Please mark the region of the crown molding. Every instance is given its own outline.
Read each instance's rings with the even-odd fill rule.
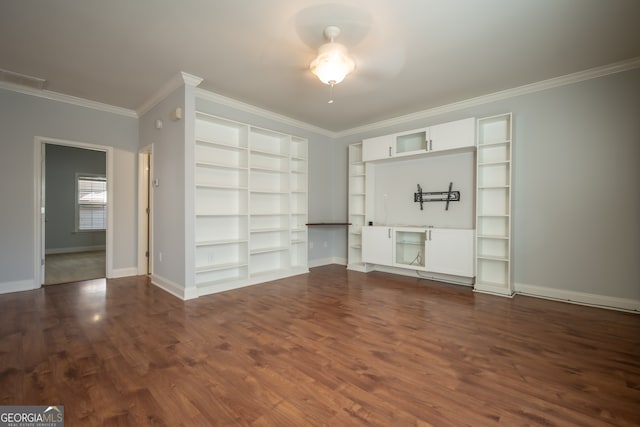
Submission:
[[[180,72],[180,75],[185,85],[196,87],[203,81],[203,78],[183,72]]]
[[[337,133],[308,123],[304,122],[258,107],[230,98],[226,97],[204,89],[196,88],[196,97],[213,102],[242,111],[248,113],[254,114],[264,118],[276,121],[288,125],[292,126],[318,134],[332,138],[336,137]]]
[[[183,72],[180,72],[175,75],[158,90],[139,107],[136,110],[138,116],[142,116],[149,111],[167,97],[171,93],[184,85],[196,87],[201,83],[203,79],[199,77]]]
[[[143,104],[136,111],[48,90],[38,89],[0,81],[0,88],[24,94],[137,119],[159,103],[169,94],[183,85],[194,86],[197,97],[229,107],[334,139],[352,136],[414,121],[428,118],[446,113],[558,87],[635,69],[640,67],[640,56],[627,60],[529,84],[425,110],[336,132],[332,131],[227,97],[202,89],[197,87],[204,79],[182,72],[178,73]]]
[[[428,118],[446,113],[523,95],[567,85],[634,69],[640,68],[640,56],[626,60],[598,67],[513,88],[456,102],[433,108],[349,129],[344,131],[336,132],[334,138],[340,138],[381,129],[409,122]]]
[[[65,103],[77,106],[115,114],[133,118],[138,118],[137,113],[133,110],[115,106],[99,102],[73,96],[47,90],[42,90],[5,82],[0,82],[0,89],[4,89],[15,92],[46,99]]]

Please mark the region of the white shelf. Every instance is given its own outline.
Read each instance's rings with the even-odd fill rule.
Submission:
[[[228,213],[222,212],[218,213],[214,212],[196,212],[195,216],[198,217],[238,217],[245,216],[249,215],[245,212],[233,213]]]
[[[491,147],[499,146],[503,145],[507,145],[511,143],[511,140],[499,140],[501,141],[496,141],[484,143],[480,143],[478,144],[478,148]]]
[[[247,151],[247,147],[238,146],[230,143],[219,141],[207,139],[201,137],[196,139],[196,143],[197,145],[214,147],[226,150],[237,151]]]
[[[215,246],[221,245],[225,245],[239,243],[247,243],[247,240],[236,240],[230,239],[228,240],[220,240],[200,241],[196,241],[195,243],[196,247]]]
[[[477,120],[478,136],[476,174],[477,191],[476,198],[476,228],[478,233],[476,237],[476,281],[474,286],[477,291],[511,295],[513,291],[511,259],[511,244],[512,166],[511,113]]]
[[[287,191],[276,190],[262,189],[251,189],[250,192],[252,194],[262,194],[281,195],[285,195],[290,193]]]
[[[348,268],[360,271],[365,271],[365,266],[362,260],[362,241],[361,226],[365,223],[366,201],[365,183],[366,177],[366,172],[365,165],[362,159],[362,143],[355,143],[348,146],[349,183],[348,204],[348,219],[351,224],[348,235]],[[356,226],[358,231],[354,232]]]
[[[203,161],[202,160],[196,162],[196,167],[211,168],[219,168],[237,170],[245,170],[249,169],[245,166],[242,166],[235,164],[215,163],[217,162]]]
[[[202,273],[221,270],[230,269],[249,265],[245,262],[243,263],[237,263],[215,264],[203,266],[199,266],[201,267],[196,266],[195,273]]]
[[[278,227],[276,228],[270,228],[256,229],[252,229],[251,228],[250,233],[264,233],[277,232],[288,231],[288,227]]]
[[[278,246],[262,248],[252,249],[250,252],[251,255],[266,253],[275,252],[285,251],[289,249],[289,248],[290,247],[282,245],[284,246]]]
[[[197,188],[211,189],[230,190],[247,190],[248,188],[249,187],[243,186],[236,186],[228,185],[216,184],[200,183],[196,183],[195,186]]]
[[[289,171],[285,169],[276,168],[264,167],[260,167],[252,166],[250,171],[256,171],[268,173],[286,174],[290,172]]]
[[[238,283],[254,284],[252,277],[276,272],[282,276],[294,274],[307,270],[307,211],[308,148],[306,139],[224,119],[206,113],[196,112],[195,135],[195,234],[194,245],[196,250],[195,269],[197,286],[205,292],[215,292],[216,287],[223,289]]]

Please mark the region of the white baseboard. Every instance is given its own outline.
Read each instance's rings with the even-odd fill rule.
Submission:
[[[249,278],[223,283],[197,288],[197,293],[196,297],[208,295],[260,284],[293,276],[309,273],[307,266],[299,266],[272,272],[267,274],[256,277]]]
[[[45,250],[45,255],[58,254],[70,253],[87,252],[105,250],[105,245],[99,245],[95,246],[89,246],[75,247],[53,248],[49,248]]]
[[[138,269],[135,267],[131,267],[127,268],[113,269],[109,278],[118,278],[125,277],[134,276],[138,275]]]
[[[578,304],[624,311],[640,312],[640,300],[628,299],[607,296],[589,293],[559,289],[519,283],[514,283],[515,290],[517,294]]]
[[[186,289],[182,286],[175,283],[170,280],[158,275],[152,274],[151,277],[151,283],[156,286],[177,297],[183,300],[185,300],[184,294]]]
[[[14,281],[8,282],[4,282],[0,283],[0,294],[24,291],[38,289],[40,286],[36,284],[33,279],[28,279],[26,280]]]
[[[343,265],[347,266],[347,260],[346,258],[338,257],[330,257],[328,258],[309,260],[308,263],[309,268],[317,267],[327,265],[334,264]]]

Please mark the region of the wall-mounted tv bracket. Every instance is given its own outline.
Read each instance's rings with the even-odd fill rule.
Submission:
[[[420,184],[417,184],[417,191],[414,195],[414,202],[420,203],[420,209],[423,210],[423,202],[446,202],[445,210],[448,210],[450,202],[454,202],[460,201],[460,191],[452,191],[452,182],[450,182],[448,191],[434,192],[423,192]]]

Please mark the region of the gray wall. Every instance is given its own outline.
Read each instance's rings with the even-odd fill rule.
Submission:
[[[616,299],[640,301],[640,128],[640,69],[620,73],[494,102],[396,126],[342,138],[336,141],[336,162],[343,162],[347,155],[347,145],[366,138],[472,116],[483,117],[513,111],[514,221],[514,275],[517,289],[536,287],[545,289],[544,294],[559,296],[565,291],[572,295],[593,295]],[[344,178],[344,185],[336,187],[336,200],[343,202],[348,181]],[[335,208],[346,214],[347,206],[345,202]],[[342,254],[346,251],[346,243],[334,249]]]
[[[135,271],[136,261],[136,204],[136,156],[138,141],[138,122],[136,118],[100,111],[0,89],[0,198],[2,202],[0,217],[0,292],[37,286],[35,282],[34,262],[37,252],[35,246],[35,223],[36,219],[34,170],[35,148],[34,137],[41,136],[114,147],[114,246],[113,269],[124,273]]]
[[[76,232],[76,175],[80,173],[85,174],[106,176],[106,153],[102,151],[91,150],[59,145],[46,144],[46,174],[45,185],[46,201],[45,248],[48,253],[74,252],[105,246],[105,231]]]
[[[185,193],[185,119],[173,122],[170,117],[171,111],[178,107],[185,109],[185,89],[181,87],[170,94],[161,102],[140,118],[140,148],[153,145],[152,163],[152,180],[157,180],[158,186],[152,188],[152,228],[151,233],[153,245],[152,274],[161,280],[179,288],[185,288],[185,205],[183,197]],[[163,120],[163,126],[160,130],[155,127],[156,120]]]
[[[508,112],[514,112],[514,268],[516,288],[533,287],[640,301],[640,192],[637,188],[640,176],[640,69],[625,72],[485,104],[423,119],[336,139],[208,101],[200,101],[198,107],[216,115],[308,138],[310,155],[309,174],[309,217],[310,221],[343,220],[347,217],[347,145],[365,138],[473,116],[481,117]],[[170,255],[165,268],[157,266],[157,271],[180,283],[186,280],[184,238],[187,228],[182,207],[177,212],[170,196],[163,199],[162,189],[185,190],[184,128],[171,129],[168,118],[171,109],[184,104],[184,91],[176,94],[140,119],[140,135],[137,119],[6,91],[0,89],[0,195],[3,201],[0,219],[0,291],[33,281],[35,204],[34,197],[34,136],[46,136],[114,147],[115,178],[114,267],[129,271],[136,266],[136,167],[138,145],[159,144],[163,149],[154,153],[155,175],[161,185],[155,192],[155,213],[168,209],[164,217],[157,217],[154,231],[155,249]],[[346,230],[338,227],[310,230],[310,265],[346,259]],[[153,128],[153,120],[163,118],[167,127],[162,135]],[[172,236],[180,236],[179,241],[172,241]],[[172,253],[175,243],[181,247]],[[178,140],[178,148],[170,145]]]

